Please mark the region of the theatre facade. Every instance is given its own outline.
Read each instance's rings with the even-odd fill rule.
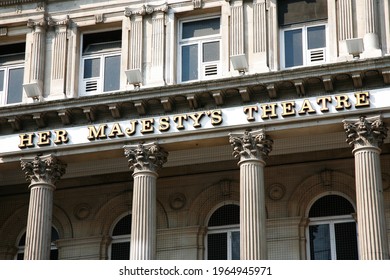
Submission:
[[[176,259],[202,260],[241,259],[313,260],[320,259],[389,259],[390,217],[390,63],[390,3],[386,1],[315,0],[311,1],[246,0],[138,1],[13,0],[0,2],[0,259],[90,259],[94,260],[127,259],[135,260]]]

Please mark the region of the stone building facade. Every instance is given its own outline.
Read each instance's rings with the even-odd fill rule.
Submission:
[[[106,0],[12,0],[0,2],[0,259],[313,259],[389,259],[390,195],[390,144],[387,136],[390,119],[390,5],[388,1],[364,0],[355,1],[343,0],[191,0],[144,1]]]

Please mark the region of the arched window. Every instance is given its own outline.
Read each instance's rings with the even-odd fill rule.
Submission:
[[[351,260],[358,259],[357,236],[356,223],[352,215],[355,211],[353,205],[344,197],[336,195],[328,195],[318,199],[311,207],[308,215],[310,220],[309,226],[307,230],[308,240],[308,255],[311,260]]]
[[[207,260],[240,260],[240,238],[239,225],[240,209],[238,205],[232,204],[228,204],[217,209],[211,216],[208,223],[207,244]]]
[[[128,260],[130,256],[130,245],[131,223],[131,214],[127,214],[127,215],[119,219],[119,220],[115,225],[113,229],[111,234],[112,238],[111,247],[110,259],[115,260]]]
[[[59,235],[57,230],[53,227],[51,229],[51,243],[50,260],[58,260],[58,250],[56,246],[55,241],[59,239]],[[24,232],[24,234],[19,238],[18,247],[18,251],[15,257],[15,259],[19,260],[23,260],[24,258],[24,253],[26,238],[26,232]]]

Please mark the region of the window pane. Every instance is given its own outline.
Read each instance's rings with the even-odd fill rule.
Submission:
[[[233,260],[239,260],[240,258],[240,232],[239,231],[235,232],[232,232],[231,235],[232,240],[231,241],[232,261]]]
[[[92,59],[88,59],[84,60],[84,78],[100,77],[100,58],[94,58]]]
[[[204,36],[213,35],[219,34],[220,30],[220,18],[212,18],[214,19],[209,19],[183,23],[182,28],[182,39],[188,39],[188,38]]]
[[[331,259],[330,236],[329,230],[329,226],[328,224],[325,224],[321,225],[314,225],[309,227],[310,243],[310,255],[312,260],[329,260]]]
[[[0,91],[3,91],[4,89],[4,70],[1,70],[0,73]]]
[[[22,102],[23,88],[23,82],[24,68],[15,68],[17,69],[13,69],[9,70],[8,89],[7,100],[7,104],[18,103]]]
[[[357,260],[358,258],[357,238],[356,227],[356,222],[349,222],[347,223],[338,223],[334,225],[335,229],[336,247],[337,260]]]
[[[293,30],[285,31],[285,63],[285,67],[291,67],[296,66],[303,65],[303,60],[302,39],[302,30],[300,29],[296,29],[298,30]]]
[[[328,216],[345,215],[349,215],[355,212],[355,211],[351,203],[346,199],[340,196],[336,195],[329,195],[322,197],[316,201],[310,209],[309,213],[309,217],[321,217]]]
[[[182,81],[197,80],[198,78],[198,45],[194,44],[196,45],[187,45],[182,47]]]
[[[112,244],[111,257],[112,260],[129,260],[130,256],[130,242],[123,242],[119,243],[114,243]]]
[[[219,41],[215,41],[217,42],[208,42],[203,44],[203,62],[219,61]]]
[[[214,234],[209,234],[208,237],[208,260],[227,260],[227,233],[218,233]]]
[[[104,91],[110,91],[119,90],[120,76],[120,57],[119,55],[117,56],[113,56],[107,57],[105,58],[104,77]]]
[[[217,209],[212,215],[208,223],[208,226],[217,226],[230,225],[239,224],[240,222],[240,212],[239,214],[240,209],[238,205],[230,204],[229,205],[225,205]]]
[[[326,47],[325,30],[325,26],[321,25],[323,26],[319,26],[311,27],[307,28],[308,45],[308,49],[311,49],[322,48]]]
[[[117,223],[114,228],[112,236],[124,235],[128,235],[131,234],[131,215],[127,215],[117,222]]]

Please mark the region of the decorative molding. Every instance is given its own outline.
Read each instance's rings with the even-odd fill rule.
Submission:
[[[45,18],[43,16],[43,18],[36,20],[32,19],[28,19],[27,24],[28,27],[30,28],[43,27],[43,28],[47,26],[47,22]]]
[[[175,210],[179,210],[183,208],[186,204],[186,200],[187,202],[185,195],[182,193],[175,193],[171,195],[170,194],[169,200],[169,204],[171,208],[171,209]]]
[[[0,3],[0,7],[3,6],[19,5],[23,4],[36,2],[36,0],[4,0],[6,1],[1,1]]]
[[[219,181],[219,185],[221,192],[222,196],[230,197],[232,194],[232,181],[227,179],[226,179]]]
[[[151,14],[155,12],[163,12],[163,13],[167,12],[168,8],[167,2],[163,4],[157,5],[149,5],[151,4],[142,5],[141,7],[135,8],[126,7],[124,13],[124,14],[126,17],[130,17],[134,15],[143,16],[146,14]]]
[[[81,204],[76,205],[73,212],[75,217],[79,220],[84,220],[88,218],[91,212],[91,207],[89,204],[85,203],[81,203]]]
[[[104,21],[104,14],[102,13],[100,14],[95,14],[94,18],[95,20],[96,25],[98,23],[103,23]]]
[[[332,186],[333,175],[333,171],[328,169],[325,169],[319,173],[320,179],[320,180],[322,184],[325,188],[331,188]]]
[[[244,134],[229,134],[230,139],[228,140],[233,148],[233,156],[241,160],[250,159],[259,159],[264,160],[268,158],[268,154],[272,151],[273,140],[268,137],[263,129],[255,131],[245,131]]]
[[[6,27],[1,27],[0,30],[0,36],[6,36],[8,33],[8,28]]]
[[[192,2],[194,9],[198,9],[202,8],[202,0],[192,0]]]
[[[145,5],[140,6],[142,7],[137,8],[133,9],[135,8],[126,7],[124,13],[124,14],[126,17],[130,17],[134,15],[142,16],[146,14],[146,9]]]
[[[161,147],[156,143],[146,143],[148,144],[128,145],[124,146],[124,154],[128,161],[129,166],[130,170],[135,172],[144,171],[148,171],[157,172],[158,169],[162,168],[163,164],[167,162],[168,153]]]
[[[52,27],[59,26],[66,26],[68,27],[70,23],[70,20],[69,15],[66,15],[65,18],[61,19],[54,19],[51,17],[47,17],[47,24]]]
[[[277,183],[272,185],[267,189],[267,192],[270,199],[275,200],[279,200],[283,198],[285,194],[285,187],[281,184]]]
[[[381,116],[377,116],[368,118],[362,115],[359,119],[343,120],[344,126],[347,136],[347,140],[348,144],[355,147],[368,146],[379,147],[387,136],[387,128],[382,120]]]
[[[25,174],[26,180],[32,183],[46,183],[54,185],[61,177],[65,174],[66,164],[62,163],[56,156],[50,154],[45,156],[36,156],[33,158],[21,158],[21,167]]]

